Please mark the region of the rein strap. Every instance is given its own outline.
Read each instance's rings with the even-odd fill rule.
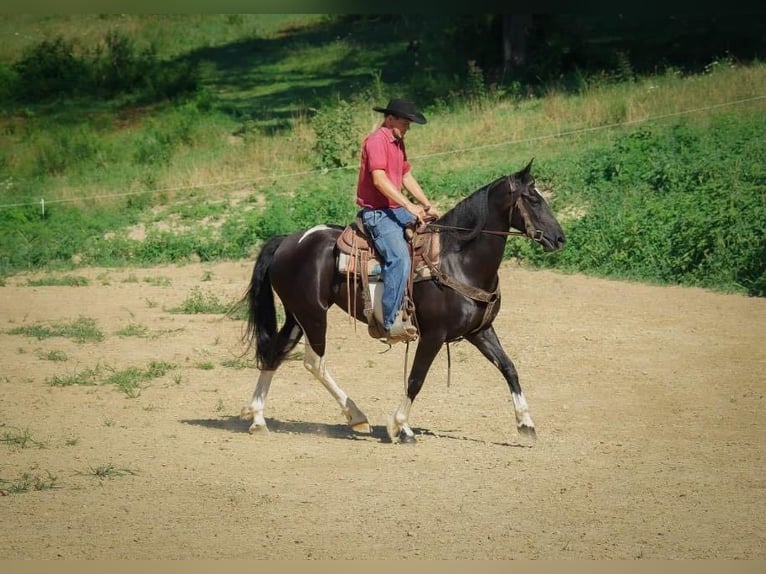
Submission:
[[[526,233],[516,230],[510,230],[506,232],[501,231],[487,230],[481,229],[478,233],[502,236],[526,236]],[[474,229],[462,227],[444,225],[432,223],[428,223],[427,228],[433,228],[436,230],[447,230],[470,231],[474,231]]]

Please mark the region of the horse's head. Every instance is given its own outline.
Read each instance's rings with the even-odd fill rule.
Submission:
[[[566,241],[565,234],[546,201],[535,185],[535,181],[531,174],[532,159],[523,170],[507,176],[506,181],[509,189],[510,211],[509,219],[510,227],[522,231],[531,239],[541,244],[545,252],[554,252],[563,248]]]

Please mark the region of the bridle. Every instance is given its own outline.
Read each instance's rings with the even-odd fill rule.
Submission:
[[[527,209],[521,199],[521,188],[514,188],[510,175],[505,178],[515,197],[512,202],[509,212],[509,231],[479,230],[479,233],[484,234],[500,236],[520,236],[527,237],[540,244],[543,238],[543,231],[535,228],[532,222]],[[426,229],[433,229],[437,231],[474,231],[473,229],[456,226],[452,226],[433,223],[425,223]],[[525,232],[510,228],[510,223],[515,209],[519,210],[525,225]],[[500,181],[494,185],[500,185]]]

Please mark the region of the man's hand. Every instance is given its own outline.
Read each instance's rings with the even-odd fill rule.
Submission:
[[[429,217],[427,210],[423,206],[409,203],[406,208],[413,215],[417,218],[419,224],[425,223]]]
[[[426,213],[426,218],[429,222],[437,219],[441,216],[437,209],[430,205],[423,206]]]

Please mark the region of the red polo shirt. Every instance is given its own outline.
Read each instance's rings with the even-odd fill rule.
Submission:
[[[410,171],[411,167],[407,160],[404,142],[395,138],[391,130],[382,126],[367,137],[363,143],[357,189],[357,204],[361,206],[376,209],[383,209],[389,207],[400,207],[397,203],[390,200],[374,186],[372,178],[372,170],[383,169],[388,177],[396,188],[401,191],[403,176]]]

